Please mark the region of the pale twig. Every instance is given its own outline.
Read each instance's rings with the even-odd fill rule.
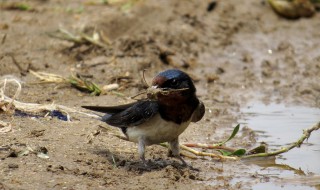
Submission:
[[[238,157],[225,156],[218,154],[204,152],[198,151],[183,145],[180,145],[180,148],[187,151],[192,153],[196,155],[197,156],[206,156],[214,158],[217,158],[219,160],[238,160]]]
[[[0,135],[2,133],[6,133],[11,131],[12,130],[12,126],[10,122],[5,122],[0,120]]]
[[[145,91],[143,91],[135,95],[130,97],[131,99],[135,99],[138,96],[145,94],[147,94],[148,99],[151,100],[158,100],[158,94],[160,94],[166,96],[167,96],[173,93],[178,92],[184,91],[189,89],[190,88],[174,89],[170,89],[158,88],[150,87]]]
[[[69,113],[76,113],[84,115],[95,118],[100,118],[100,116],[83,112],[79,111],[75,109],[70,108],[66,106],[55,104],[42,104],[30,103],[26,103],[14,100],[13,105],[14,105],[16,109],[27,112],[36,113],[42,112],[45,111],[51,111],[58,110],[62,112],[67,114],[68,119],[68,121],[70,117]],[[10,98],[6,96],[4,96],[4,100],[5,102],[12,101],[13,99]]]
[[[168,96],[176,92],[179,92],[184,91],[189,89],[190,88],[174,89],[169,89],[159,88],[149,87],[146,92],[147,94],[148,99],[151,100],[157,100],[159,99],[158,95],[160,94],[164,96]]]
[[[168,95],[175,92],[179,92],[189,90],[189,88],[173,89],[156,88],[155,88],[151,87],[147,89],[147,93],[156,94]]]
[[[222,150],[226,150],[232,152],[236,151],[237,149],[229,147],[224,146],[212,145],[208,144],[196,143],[186,143],[182,145],[185,145],[183,146],[196,148],[211,149]]]
[[[151,87],[150,86],[147,82],[145,78],[145,73],[146,69],[144,69],[142,75],[143,81],[147,87]]]
[[[130,99],[132,99],[137,100],[135,98],[139,96],[147,93],[147,91],[143,91],[135,95],[130,97]]]

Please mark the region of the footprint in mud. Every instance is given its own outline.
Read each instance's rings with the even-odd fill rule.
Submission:
[[[102,156],[107,157],[108,162],[114,166],[114,167],[123,168],[129,171],[148,172],[154,171],[161,170],[168,167],[172,167],[177,169],[180,170],[186,170],[199,171],[199,169],[195,168],[190,165],[186,166],[182,165],[179,161],[173,160],[166,160],[161,158],[149,160],[147,160],[147,165],[145,165],[142,161],[138,160],[128,160],[128,158],[118,155],[113,153],[108,150],[102,150],[98,151],[94,151],[96,152],[94,153]]]
[[[199,176],[199,170],[191,169],[190,167],[181,165],[180,163],[175,161],[159,160],[153,161],[155,160],[149,160],[148,162],[148,166],[146,166],[141,162],[136,161],[134,162],[126,162],[125,168],[130,171],[134,171],[139,173],[142,174],[144,173],[148,175],[154,175],[154,173],[157,173],[162,176],[171,180],[176,181],[177,181],[181,179],[202,180]]]
[[[180,162],[168,160],[159,159],[157,160],[148,160],[146,165],[140,161],[130,161],[122,160],[118,166],[121,166],[130,171],[148,172],[149,171],[161,170],[169,167],[174,168],[178,170],[184,170],[182,169],[198,171],[200,170],[196,168],[194,168],[191,166],[185,166],[180,163]]]

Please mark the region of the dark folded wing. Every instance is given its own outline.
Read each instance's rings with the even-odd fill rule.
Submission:
[[[198,106],[195,110],[193,114],[192,119],[191,121],[194,122],[200,121],[204,115],[205,113],[205,107],[202,101],[199,101],[199,105]]]
[[[134,102],[132,103],[131,103],[123,105],[107,107],[95,106],[80,106],[83,108],[95,111],[104,113],[109,114],[113,114],[121,112],[127,109],[137,103],[138,102]]]
[[[113,114],[111,115],[107,115],[103,117],[103,121],[112,126],[123,128],[140,125],[141,124],[147,121],[158,113],[158,106],[157,102],[153,101],[139,101],[128,108],[118,113]]]

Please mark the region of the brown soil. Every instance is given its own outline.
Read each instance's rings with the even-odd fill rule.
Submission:
[[[308,19],[286,20],[277,16],[264,1],[249,0],[227,1],[217,1],[217,6],[211,11],[207,11],[208,6],[212,1],[197,1],[161,0],[139,1],[125,10],[121,4],[112,5],[92,4],[77,0],[68,1],[56,0],[30,0],[26,2],[35,10],[27,11],[0,9],[0,76],[11,75],[23,81],[23,89],[18,101],[38,103],[55,103],[79,109],[81,105],[114,105],[128,102],[128,97],[143,89],[141,74],[143,69],[147,69],[145,74],[148,82],[157,72],[170,68],[178,68],[187,72],[195,79],[199,97],[203,100],[206,106],[206,116],[199,122],[191,125],[181,136],[181,142],[215,143],[226,138],[240,115],[239,108],[250,101],[278,102],[316,107],[320,107],[320,32],[320,14]],[[0,189],[222,189],[249,188],[253,184],[231,183],[233,179],[242,178],[252,179],[253,183],[270,179],[268,177],[254,175],[252,168],[257,167],[239,162],[220,162],[207,159],[185,159],[201,171],[196,171],[181,167],[180,162],[166,156],[167,150],[160,146],[148,146],[146,156],[154,166],[150,171],[142,168],[138,158],[136,144],[123,141],[112,135],[117,130],[97,120],[81,116],[72,116],[72,122],[61,121],[56,118],[36,118],[16,116],[12,117],[2,114],[0,119],[6,121],[12,120],[13,131],[0,135]],[[75,71],[84,75],[92,76],[91,80],[102,86],[113,83],[114,79],[129,73],[130,80],[118,80],[120,86],[119,90],[125,97],[110,93],[99,96],[91,96],[68,86],[58,87],[54,84],[30,84],[38,80],[27,71],[30,69],[58,74],[66,77]],[[83,29],[89,33],[95,30],[102,31],[111,41],[110,47],[104,49],[88,44],[76,46],[70,42],[49,37],[48,33],[56,31],[60,26],[74,33]],[[242,134],[235,138],[229,146],[249,148],[255,145],[254,134],[242,129]],[[26,146],[35,147],[46,147],[50,159],[42,159],[33,154],[14,158],[13,152],[26,149]],[[101,129],[100,125],[107,127],[88,144],[87,136]],[[167,51],[175,54],[163,60],[163,55]],[[9,93],[13,93],[15,89],[9,87]]]

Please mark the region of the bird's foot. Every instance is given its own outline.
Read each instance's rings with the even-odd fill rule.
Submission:
[[[174,157],[172,150],[169,149],[167,153],[167,156],[170,157]]]
[[[176,157],[183,163],[181,164],[183,167],[187,167],[191,170],[198,171],[201,171],[197,168],[194,168],[193,166],[189,164],[188,164],[180,155]]]
[[[140,157],[142,164],[145,166],[143,167],[147,167],[145,168],[149,167],[148,161],[143,157],[141,159]]]

